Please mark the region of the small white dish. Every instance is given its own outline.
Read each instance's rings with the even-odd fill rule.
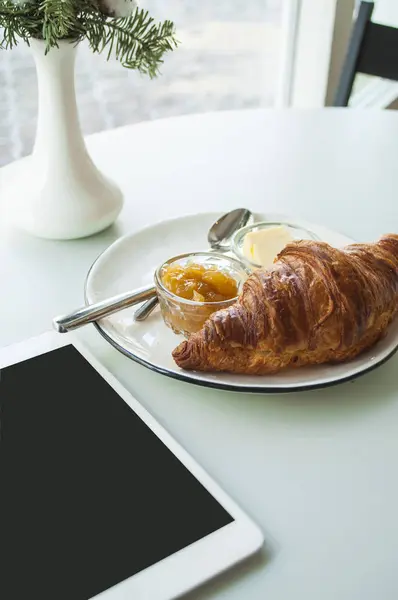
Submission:
[[[231,247],[232,251],[238,259],[252,269],[261,268],[261,265],[249,260],[244,253],[244,243],[246,235],[249,233],[282,226],[286,230],[293,240],[318,240],[320,239],[314,232],[299,226],[295,223],[285,221],[275,222],[271,222],[268,220],[263,222],[255,222],[240,229],[233,235],[231,242]]]
[[[183,371],[174,363],[171,352],[184,338],[175,334],[165,325],[158,309],[144,322],[135,322],[133,317],[136,307],[131,307],[104,319],[95,325],[105,339],[121,352],[137,362],[153,370],[173,378],[204,386],[248,393],[277,393],[324,387],[351,380],[380,365],[392,356],[398,349],[398,319],[389,329],[386,337],[368,351],[350,362],[334,365],[321,365],[288,370],[272,375],[256,376],[236,375],[225,373],[212,374]],[[127,290],[153,283],[156,268],[170,257],[187,252],[205,251],[207,230],[220,215],[216,213],[203,213],[164,221],[119,239],[100,255],[90,269],[85,286],[85,298],[87,303],[95,302]],[[292,221],[300,227],[310,231],[324,241],[336,247],[341,247],[355,241],[343,235],[320,226],[308,223],[282,215],[268,214],[256,216],[258,220],[268,220],[273,222]]]

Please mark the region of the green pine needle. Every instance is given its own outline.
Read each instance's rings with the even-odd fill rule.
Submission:
[[[57,47],[60,40],[68,40],[74,44],[86,38],[93,52],[100,53],[107,49],[107,60],[113,56],[126,68],[137,70],[152,77],[157,75],[165,53],[174,50],[178,45],[175,35],[174,23],[167,20],[157,24],[147,11],[138,9],[129,16],[116,18],[106,15],[100,10],[98,0],[29,0],[24,3],[15,3],[11,0],[0,0],[0,29],[3,37],[0,43],[0,48],[7,49],[13,48],[21,39],[29,44],[31,37],[45,41],[46,53],[52,48]]]

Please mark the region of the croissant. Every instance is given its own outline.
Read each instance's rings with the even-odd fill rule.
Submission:
[[[288,244],[277,257],[272,267],[255,271],[248,278],[236,303],[228,308],[214,313],[201,330],[179,345],[173,352],[173,359],[181,369],[213,372],[222,371],[245,374],[270,374],[289,367],[348,361],[373,345],[382,337],[398,311],[398,235],[387,234],[374,244],[353,244],[338,250],[323,242],[302,240]]]

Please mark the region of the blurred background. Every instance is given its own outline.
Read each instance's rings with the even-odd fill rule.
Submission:
[[[280,50],[282,0],[146,0],[140,3],[157,19],[172,19],[176,24],[177,36],[181,43],[177,51],[166,55],[161,76],[153,80],[123,68],[114,61],[107,62],[104,55],[93,55],[85,44],[81,45],[76,63],[76,88],[79,111],[83,131],[87,134],[135,122],[190,113],[264,106],[271,106],[274,102]],[[34,142],[37,108],[37,95],[35,67],[28,48],[21,44],[11,52],[0,51],[0,165],[30,153]]]
[[[167,55],[159,78],[152,80],[123,68],[113,61],[107,62],[105,56],[92,54],[85,44],[81,44],[76,64],[76,84],[78,105],[83,132],[87,134],[136,122],[191,113],[257,107],[290,106],[317,106],[328,103],[326,89],[333,70],[330,66],[335,55],[339,67],[358,2],[350,0],[143,0],[141,6],[147,8],[156,19],[171,19],[176,23],[178,39],[182,42],[177,51]],[[0,50],[0,166],[30,153],[34,144],[37,110],[37,93],[35,67],[28,48],[21,44],[11,52]],[[359,76],[351,103],[352,107],[391,107],[398,96],[397,84]],[[374,20],[398,27],[398,0],[377,0]]]

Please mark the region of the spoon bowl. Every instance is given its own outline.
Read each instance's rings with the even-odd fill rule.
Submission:
[[[212,249],[230,249],[231,245],[231,239],[234,233],[243,227],[247,225],[252,215],[251,211],[243,208],[239,208],[225,214],[216,221],[209,230],[207,239],[209,244]]]

